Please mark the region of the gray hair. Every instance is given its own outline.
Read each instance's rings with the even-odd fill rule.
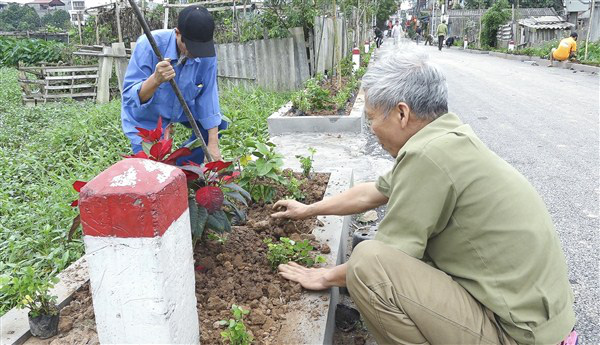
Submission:
[[[382,110],[385,116],[401,102],[406,103],[417,118],[424,120],[433,120],[448,112],[448,90],[445,76],[439,68],[430,62],[427,55],[420,53],[398,52],[377,57],[377,62],[372,65],[361,81],[366,94],[366,101],[369,106]]]

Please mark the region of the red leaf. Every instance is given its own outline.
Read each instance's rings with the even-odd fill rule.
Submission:
[[[150,150],[150,154],[152,158],[153,157],[158,160],[160,160],[159,155],[160,157],[160,152],[162,151],[163,143],[159,141],[158,143],[153,144]]]
[[[203,187],[197,190],[196,195],[196,202],[201,206],[207,209],[210,214],[221,209],[224,201],[224,197],[223,193],[219,187],[207,186],[208,187]]]
[[[202,273],[206,272],[207,270],[207,268],[201,265],[197,265],[195,268],[195,271]]]
[[[188,181],[192,181],[198,179],[199,177],[199,175],[193,172],[186,170],[182,169],[182,170],[186,176],[186,178]]]
[[[192,154],[192,152],[189,148],[183,147],[182,147],[170,154],[168,158],[164,161],[164,163],[169,164],[175,164],[175,163],[178,158],[188,156]]]
[[[141,137],[143,141],[148,142],[155,142],[159,140],[162,136],[163,131],[162,128],[162,117],[159,116],[159,119],[156,128],[152,130],[148,130],[140,127],[135,127],[138,131],[137,135]]]
[[[84,181],[80,181],[78,180],[73,183],[73,188],[78,192],[80,192],[81,188],[88,183]]]
[[[164,140],[160,141],[163,145],[158,157],[157,158],[157,159],[162,161],[165,156],[171,152],[172,146],[172,139],[167,139],[169,140]]]
[[[228,176],[223,177],[222,181],[225,183],[228,183],[232,181],[236,178],[240,176],[240,172],[239,171],[235,171],[230,175],[226,175]]]
[[[133,155],[127,156],[124,155],[123,157],[126,158],[142,158],[147,159],[149,158],[144,151],[139,151],[139,152]]]
[[[77,207],[78,205],[78,200],[79,199],[75,200],[69,205],[72,207]]]
[[[215,172],[221,171],[222,170],[228,167],[232,164],[232,162],[214,161],[212,162],[206,163],[205,166],[206,168]]]

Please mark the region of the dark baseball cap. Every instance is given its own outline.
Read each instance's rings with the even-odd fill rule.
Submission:
[[[203,57],[212,57],[216,56],[213,38],[215,24],[212,16],[206,8],[196,5],[190,5],[181,11],[178,17],[178,22],[177,27],[182,36],[182,40],[186,47],[192,58]]]

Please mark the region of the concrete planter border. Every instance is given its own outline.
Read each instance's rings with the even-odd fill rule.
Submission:
[[[320,292],[305,292],[300,300],[290,304],[291,308],[277,336],[276,343],[283,344],[291,343],[300,344],[332,344],[335,325],[335,309],[339,300],[339,288],[333,288],[328,291]],[[345,257],[347,235],[351,220],[351,216],[322,216],[317,218],[323,223],[314,229],[313,233],[319,242],[327,244],[331,250],[330,254],[325,255],[328,266],[342,263]],[[71,301],[73,294],[89,281],[87,261],[84,256],[64,270],[58,275],[59,281],[51,291],[58,296],[58,304],[61,309]],[[28,319],[28,310],[14,308],[0,318],[1,330],[0,344],[17,345],[24,343],[30,336]],[[350,188],[353,184],[353,169],[337,169],[329,172],[331,173],[324,197],[332,196]]]
[[[327,291],[314,292],[304,291],[301,299],[290,304],[289,311],[286,315],[286,319],[273,343],[278,344],[332,344],[335,327],[335,312],[340,296],[339,288],[333,288]],[[327,267],[343,263],[346,255],[347,234],[351,223],[351,216],[318,216],[323,225],[315,228],[312,232],[319,242],[328,244],[331,250],[330,254],[325,255]],[[327,171],[331,173],[327,188],[324,197],[329,197],[340,193],[352,187],[354,183],[353,170],[345,168]]]
[[[363,88],[361,87],[356,97],[351,111],[349,115],[304,116],[288,116],[284,115],[293,107],[291,101],[286,104],[267,118],[269,133],[272,136],[284,134],[305,132],[320,133],[333,133],[346,132],[361,133],[364,121],[363,114],[365,101]]]

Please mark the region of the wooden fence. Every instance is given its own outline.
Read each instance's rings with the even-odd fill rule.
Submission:
[[[291,38],[259,40],[244,43],[233,43],[216,45],[218,64],[218,76],[221,84],[247,85],[254,84],[270,90],[287,91],[299,89],[310,76],[309,67],[304,36],[301,28],[293,28]]]
[[[98,77],[98,66],[55,66],[23,67],[19,66],[19,80],[23,93],[23,101],[25,105],[34,105],[68,98],[75,99],[96,98],[96,88]]]

